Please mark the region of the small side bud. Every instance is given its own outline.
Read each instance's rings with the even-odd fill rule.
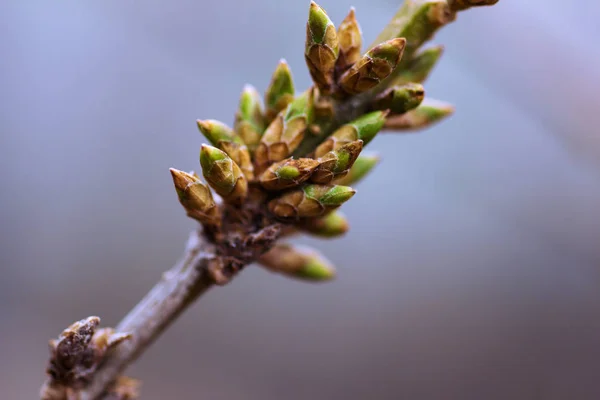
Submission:
[[[451,115],[454,111],[454,107],[447,103],[431,99],[426,99],[420,106],[404,114],[392,116],[387,119],[384,126],[384,130],[403,131],[408,131],[426,128]]]
[[[214,146],[218,146],[220,141],[231,141],[239,143],[243,143],[241,139],[230,127],[223,123],[219,121],[215,120],[197,120],[197,125],[199,129],[210,143],[214,145]]]
[[[204,224],[217,226],[220,222],[220,216],[218,208],[212,196],[210,189],[205,185],[195,176],[179,170],[172,168],[170,170],[178,197],[181,204],[186,211],[188,216]]]
[[[348,174],[341,178],[335,181],[336,184],[345,185],[347,186],[355,184],[364,178],[380,161],[380,157],[373,155],[360,155],[354,163]]]
[[[255,164],[256,170],[260,173],[266,169],[271,164],[288,158],[297,147],[301,143],[314,112],[314,93],[312,89],[309,89],[291,103],[284,112],[280,112],[266,130],[254,154]]]
[[[337,35],[339,39],[339,55],[336,64],[336,70],[339,75],[344,72],[358,61],[361,57],[362,35],[360,27],[355,16],[355,11],[352,6],[348,14],[339,26],[338,29]]]
[[[271,79],[271,81],[265,93],[266,119],[269,123],[275,118],[278,113],[286,109],[286,108],[293,100],[295,91],[293,82],[293,78],[289,67],[286,61],[281,59]]]
[[[302,280],[313,281],[325,281],[330,280],[335,277],[335,270],[331,263],[317,252],[306,247],[294,246],[287,244],[278,244],[268,252],[261,256],[259,260],[260,264],[271,271]]]
[[[203,175],[207,181],[222,198],[227,202],[234,204],[241,204],[247,196],[248,190],[248,183],[239,166],[224,152],[214,147],[206,145],[202,145],[200,156],[200,161],[203,171]]]
[[[312,182],[323,184],[329,183],[336,179],[340,178],[346,175],[358,157],[363,147],[363,140],[357,140],[342,146],[338,149],[330,151],[323,156],[319,158],[319,166],[310,178]]]
[[[305,57],[308,68],[312,78],[322,94],[327,94],[331,93],[334,80],[334,72],[339,50],[339,43],[335,27],[333,23],[329,18],[324,10],[313,1],[311,1],[306,31]]]
[[[359,94],[369,90],[376,86],[383,80],[389,76],[396,68],[401,60],[406,42],[405,38],[395,38],[376,46],[370,50],[339,78],[339,86],[346,92],[352,95]]]
[[[334,211],[321,218],[308,219],[299,223],[299,228],[306,232],[318,237],[327,238],[332,238],[344,235],[349,229],[349,224],[346,218],[342,213]]]
[[[350,199],[355,194],[355,190],[349,187],[337,185],[327,185],[311,184],[298,189],[287,192],[280,197],[274,199],[269,202],[268,207],[271,213],[280,218],[286,220],[298,220],[301,218],[311,218],[321,216],[337,208]]]
[[[379,110],[384,110],[389,109],[392,114],[402,114],[419,106],[425,97],[425,92],[423,86],[417,83],[410,83],[400,86],[396,86],[388,89],[376,97],[373,103],[373,108]]]
[[[279,190],[283,190],[296,187],[308,179],[319,164],[317,160],[306,158],[298,159],[287,159],[272,165],[260,176],[259,180],[261,184],[265,189],[274,191]]]
[[[234,128],[236,132],[249,149],[253,150],[257,145],[265,128],[264,119],[262,111],[260,95],[254,87],[250,85],[246,85],[243,90],[239,101],[238,110],[236,114]]]
[[[357,140],[362,140],[365,147],[381,129],[386,121],[387,111],[375,111],[368,113],[341,127],[316,148],[315,153],[316,158],[322,157],[330,151],[338,149],[344,145]]]
[[[434,46],[423,50],[418,53],[408,62],[406,66],[399,75],[396,82],[401,83],[409,82],[420,83],[424,82],[428,77],[442,55],[444,50],[443,46]]]

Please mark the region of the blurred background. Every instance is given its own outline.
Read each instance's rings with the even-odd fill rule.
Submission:
[[[324,285],[301,284],[251,266],[228,287],[213,290],[186,313],[127,373],[143,380],[143,399],[599,399],[600,395],[600,116],[597,98],[600,88],[597,16],[600,6],[597,1],[503,0],[495,7],[467,11],[434,39],[448,49],[426,87],[429,96],[456,104],[455,117],[418,135],[383,134],[369,147],[382,153],[383,163],[358,189],[360,193],[345,208],[353,229],[344,239],[330,241],[300,240],[320,248],[339,267],[339,279]],[[299,90],[310,84],[302,53],[308,0],[283,2],[274,0],[53,2],[8,0],[0,4],[0,335],[0,383],[2,399],[36,399],[48,357],[47,341],[75,320],[97,314],[106,326],[115,325],[180,255],[189,231],[194,227],[177,202],[168,168],[196,169],[201,137],[195,126],[195,119],[215,118],[231,123],[242,86],[249,81],[263,91],[280,57],[289,60]],[[323,0],[322,5],[337,24],[354,4],[367,44],[371,42],[400,4],[390,0]]]

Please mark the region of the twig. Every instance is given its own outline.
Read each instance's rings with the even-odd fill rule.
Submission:
[[[197,232],[193,232],[190,236],[183,256],[180,261],[164,274],[162,278],[151,290],[127,315],[115,329],[119,332],[127,332],[132,334],[131,339],[118,346],[107,358],[100,368],[96,372],[92,381],[85,391],[80,394],[81,400],[93,400],[102,395],[110,384],[115,381],[122,371],[142,353],[185,309],[210,288],[213,284],[207,272],[210,262],[215,258],[213,246],[205,241]]]

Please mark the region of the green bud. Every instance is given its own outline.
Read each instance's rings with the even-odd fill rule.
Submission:
[[[500,0],[448,0],[450,7],[453,11],[460,11],[465,10],[472,7],[483,6],[490,6],[495,4]]]
[[[425,99],[420,106],[404,114],[392,116],[386,120],[384,127],[385,130],[403,131],[421,129],[428,127],[450,115],[454,112],[454,107],[447,103],[431,99]]]
[[[292,188],[298,186],[309,178],[315,169],[320,164],[317,160],[306,158],[298,159],[287,159],[277,163],[273,164],[260,176],[259,181],[264,188],[268,190],[282,190]]]
[[[235,130],[244,143],[252,150],[256,147],[261,137],[265,127],[261,104],[260,95],[252,85],[246,85],[243,90],[240,99],[238,109],[235,120]]]
[[[300,223],[299,228],[306,232],[319,237],[328,238],[338,237],[346,233],[349,229],[349,224],[344,215],[339,212],[334,211],[321,218],[308,219]]]
[[[188,216],[206,225],[220,225],[220,214],[217,206],[208,187],[201,182],[196,176],[171,168],[170,170],[178,197],[181,204],[186,211]]]
[[[335,64],[338,56],[339,48],[339,43],[335,27],[333,23],[329,18],[324,10],[313,1],[311,1],[307,26],[305,50],[305,57],[308,68],[312,78],[321,93],[326,94],[330,93],[333,85]]]
[[[291,71],[286,61],[281,59],[271,79],[271,81],[265,93],[266,117],[267,121],[271,122],[279,112],[285,110],[288,105],[293,100],[295,91]]]
[[[245,177],[250,182],[254,177],[254,170],[252,162],[250,153],[246,145],[241,144],[233,142],[221,141],[218,147],[222,150],[239,166]]]
[[[215,120],[197,120],[197,125],[200,130],[211,144],[217,147],[220,141],[231,141],[239,143],[243,143],[240,137],[236,135],[234,131],[225,124],[219,121]]]
[[[405,68],[403,68],[395,82],[400,83],[412,82],[421,83],[425,81],[443,53],[443,46],[434,46],[421,51],[415,55],[413,59],[408,62]]]
[[[396,38],[385,42],[377,46],[370,50],[339,78],[339,86],[346,92],[350,94],[358,94],[369,90],[376,86],[393,72],[401,60],[406,42],[404,38]]]
[[[363,140],[357,140],[344,145],[337,149],[329,152],[319,159],[319,165],[318,167],[311,177],[311,181],[316,183],[325,184],[342,177],[346,175],[358,157],[363,147]]]
[[[256,169],[259,173],[265,170],[271,164],[288,158],[301,142],[304,137],[307,127],[313,117],[313,112],[314,94],[313,90],[309,89],[297,98],[289,105],[285,111],[279,113],[266,130],[259,144],[254,153],[254,157]]]
[[[415,52],[422,44],[431,39],[436,31],[441,27],[452,21],[455,16],[451,11],[446,0],[427,0],[423,1],[416,1],[406,2],[398,13],[406,15],[396,37],[401,37],[406,39],[405,57],[407,61],[412,59]]]
[[[372,155],[360,155],[356,160],[347,175],[335,181],[336,184],[345,185],[347,186],[355,184],[365,177],[380,161],[380,157]]]
[[[361,58],[362,35],[360,27],[356,19],[354,7],[351,8],[348,14],[339,26],[338,29],[337,35],[339,39],[339,55],[336,64],[336,70],[338,74],[344,72]]]
[[[362,140],[365,147],[381,129],[386,120],[387,111],[376,111],[368,113],[341,127],[337,130],[321,144],[315,149],[315,158],[323,157],[326,153],[339,148],[344,145],[357,140]]]
[[[329,261],[314,250],[302,246],[292,246],[288,244],[278,244],[269,251],[261,256],[259,260],[260,264],[269,270],[278,273],[291,277],[309,281],[323,281],[330,280],[335,277],[335,270]]]
[[[248,183],[239,166],[224,152],[214,147],[206,145],[202,145],[200,156],[200,161],[203,171],[203,175],[207,181],[222,198],[226,201],[233,204],[241,204],[247,195],[248,189]]]
[[[268,206],[271,213],[280,218],[286,220],[297,220],[301,218],[310,218],[322,216],[340,206],[346,201],[350,199],[355,193],[353,189],[345,186],[333,185],[324,185],[312,184],[288,192],[277,198],[270,201]]]
[[[389,109],[392,114],[402,114],[417,107],[423,101],[425,94],[423,86],[417,83],[408,83],[408,84],[393,87],[385,91],[376,97],[373,103],[373,108],[380,110]]]

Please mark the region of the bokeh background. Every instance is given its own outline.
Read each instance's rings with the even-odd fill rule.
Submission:
[[[380,152],[384,161],[345,208],[354,229],[343,239],[326,242],[301,239],[323,250],[339,267],[339,279],[324,285],[303,284],[251,267],[225,288],[212,291],[179,320],[128,373],[143,380],[143,399],[579,399],[600,399],[600,113],[597,97],[600,92],[599,3],[593,0],[502,0],[496,7],[468,11],[435,38],[448,49],[426,88],[429,96],[454,102],[458,109],[452,120],[416,135],[383,134],[369,147]],[[308,1],[223,0],[52,2],[7,0],[0,3],[0,211],[0,386],[2,399],[36,399],[47,359],[47,341],[76,319],[98,314],[108,326],[116,324],[178,257],[193,223],[185,217],[173,190],[168,168],[195,169],[201,138],[194,125],[197,117],[231,121],[241,88],[247,81],[264,90],[279,57],[290,62],[299,90],[310,85],[302,53]],[[400,4],[390,0],[324,0],[322,4],[337,23],[353,4],[369,44]]]

